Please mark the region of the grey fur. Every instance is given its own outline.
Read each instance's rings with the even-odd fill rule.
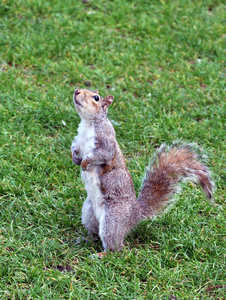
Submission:
[[[162,209],[170,204],[174,195],[178,190],[178,185],[181,181],[189,179],[199,183],[202,187],[207,197],[212,200],[213,192],[213,184],[207,167],[200,161],[200,157],[194,151],[192,145],[184,144],[180,142],[174,143],[171,147],[161,146],[155,159],[149,167],[139,196],[137,200],[132,179],[130,174],[126,166],[123,155],[115,138],[115,132],[113,127],[107,116],[107,109],[114,99],[111,95],[104,98],[99,95],[97,91],[92,91],[84,89],[75,90],[74,99],[76,108],[81,118],[79,133],[73,142],[71,149],[73,162],[77,165],[81,165],[82,169],[82,176],[85,183],[88,196],[83,205],[82,214],[82,221],[89,233],[93,235],[99,234],[103,244],[104,250],[117,251],[122,249],[125,235],[141,220],[148,217],[152,218],[158,214]]]

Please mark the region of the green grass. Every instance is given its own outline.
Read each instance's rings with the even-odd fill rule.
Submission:
[[[224,299],[225,271],[225,211],[223,206],[225,197],[225,108],[224,88],[225,84],[224,69],[225,7],[222,1],[215,0],[129,1],[116,0],[112,1],[83,1],[3,0],[0,5],[0,46],[1,73],[0,88],[1,150],[0,225],[0,299]],[[70,144],[75,135],[79,121],[72,102],[72,97],[75,87],[85,88],[89,83],[92,89],[98,89],[102,95],[113,94],[116,100],[109,110],[109,118],[116,122],[115,128],[117,137],[132,175],[138,194],[146,165],[155,148],[164,142],[170,144],[175,138],[198,143],[209,156],[209,162],[216,184],[215,205],[206,202],[199,187],[189,184],[185,186],[174,207],[164,215],[154,220],[143,222],[126,239],[124,252],[109,255],[101,261],[89,258],[90,254],[101,251],[101,243],[88,237],[81,223],[81,208],[86,194],[80,178],[80,170],[73,165],[70,156]],[[86,237],[88,241],[77,242],[80,236]]]

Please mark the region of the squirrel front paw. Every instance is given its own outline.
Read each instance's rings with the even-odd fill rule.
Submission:
[[[88,171],[91,165],[89,159],[86,159],[81,162],[81,166],[83,171]]]
[[[76,165],[81,165],[82,159],[82,158],[77,156],[75,152],[70,153],[72,154],[72,160],[75,164]]]

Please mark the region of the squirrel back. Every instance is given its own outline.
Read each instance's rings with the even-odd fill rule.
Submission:
[[[155,216],[171,203],[176,192],[178,192],[179,183],[188,179],[195,182],[199,183],[207,197],[211,200],[213,197],[213,185],[208,168],[201,162],[201,158],[194,149],[194,145],[180,142],[174,143],[171,147],[161,146],[154,161],[150,165],[147,171],[138,199],[137,200],[131,175],[128,170],[122,153],[116,140],[114,128],[107,117],[107,111],[114,98],[112,95],[102,98],[97,91],[92,91],[84,89],[75,90],[74,97],[75,106],[81,118],[81,122],[79,126],[78,133],[73,142],[71,149],[73,162],[77,165],[81,165],[82,171],[82,179],[84,180],[87,196],[82,209],[82,221],[89,233],[92,235],[98,234],[102,240],[103,246],[105,251],[109,250],[113,251],[122,249],[125,235],[141,220],[145,218],[151,218]]]

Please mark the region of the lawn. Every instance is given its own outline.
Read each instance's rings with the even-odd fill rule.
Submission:
[[[0,186],[0,299],[190,299],[225,299],[225,205],[225,94],[224,53],[225,39],[225,6],[223,1],[213,0],[188,1],[140,0],[135,1],[61,0],[2,0],[0,7],[0,59],[1,63],[0,96],[1,143]],[[115,126],[117,139],[124,154],[138,195],[148,160],[159,145],[179,139],[197,143],[209,158],[208,164],[212,172],[216,187],[214,204],[208,203],[199,187],[190,183],[184,186],[173,207],[158,218],[143,222],[127,237],[123,252],[109,254],[101,260],[89,258],[91,254],[101,251],[101,241],[90,239],[81,223],[81,207],[86,195],[80,176],[80,170],[71,161],[70,144],[76,134],[79,121],[71,98],[76,87],[98,89],[101,95],[114,94],[115,100],[109,110],[109,118]]]

